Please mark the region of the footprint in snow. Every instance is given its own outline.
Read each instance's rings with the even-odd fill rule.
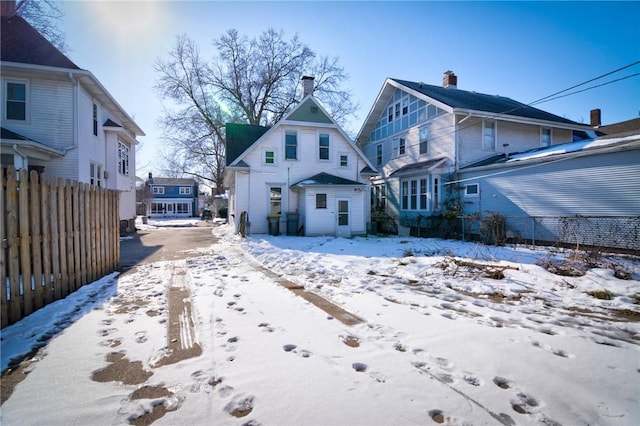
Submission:
[[[511,381],[505,378],[499,376],[495,376],[493,380],[494,384],[502,389],[509,389],[511,386]]]

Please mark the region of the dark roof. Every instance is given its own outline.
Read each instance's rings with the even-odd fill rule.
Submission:
[[[449,88],[397,79],[390,79],[400,84],[454,108],[487,112],[497,114],[501,114],[526,118],[543,120],[567,124],[579,125],[579,123],[524,104],[509,98],[496,95],[492,95],[462,90],[455,88]]]
[[[185,186],[194,186],[197,182],[192,178],[173,178],[153,177],[150,182],[151,185],[157,185],[176,186],[180,185]]]
[[[29,141],[36,142],[36,141],[26,137],[7,129],[0,127],[0,138],[2,139],[17,140]]]
[[[374,175],[378,174],[378,172],[370,167],[368,166],[367,166],[360,170],[360,174],[365,174]]]
[[[20,16],[15,15],[10,17],[2,17],[0,21],[0,60],[3,61],[46,66],[74,69],[81,69],[76,65]]]
[[[104,122],[103,126],[110,127],[122,127],[122,126],[116,123],[110,119],[108,119]]]
[[[412,163],[402,167],[390,174],[392,176],[399,173],[403,173],[412,171],[417,170],[427,169],[435,165],[446,158],[442,157],[440,158],[432,159],[416,163]]]
[[[322,172],[306,179],[300,181],[290,186],[309,186],[313,185],[315,186],[338,185],[363,185],[362,183],[343,178],[326,173]]]
[[[231,123],[227,123],[225,127],[226,135],[226,165],[229,166],[244,152],[266,132],[270,128],[256,125]]]
[[[607,135],[622,134],[640,131],[640,117],[634,119],[602,126],[601,125],[597,130]]]

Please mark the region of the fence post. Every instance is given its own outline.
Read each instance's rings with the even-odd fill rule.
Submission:
[[[6,184],[3,170],[0,172],[0,212],[1,216],[0,225],[0,283],[6,283],[7,275],[7,257],[8,253],[7,249],[8,245],[8,241],[6,225],[5,221],[6,213],[5,207],[7,202],[6,199]],[[6,288],[3,288],[0,292],[0,328],[3,328],[8,325],[9,320],[8,315],[8,292]]]
[[[42,243],[40,213],[40,190],[39,175],[37,171],[31,171],[30,176],[30,196],[31,194],[30,204],[31,250],[32,264],[33,270],[34,294],[35,310],[41,308],[44,304],[42,270]]]
[[[18,193],[19,205],[18,209],[19,215],[20,243],[20,257],[22,280],[23,316],[28,315],[33,312],[33,299],[31,261],[30,232],[29,225],[29,178],[28,171],[23,168],[20,171],[19,194]]]
[[[40,187],[41,189],[40,214],[42,229],[42,266],[44,282],[44,304],[50,303],[54,300],[54,291],[53,282],[54,282],[52,266],[52,249],[51,251],[52,241],[50,219],[51,206],[50,199],[50,179],[43,176]]]
[[[9,323],[13,323],[17,321],[22,317],[20,289],[20,271],[19,250],[18,227],[18,199],[15,167],[11,166],[7,168],[7,192],[5,209],[7,216],[7,229],[9,273],[9,298],[8,302],[9,306]]]

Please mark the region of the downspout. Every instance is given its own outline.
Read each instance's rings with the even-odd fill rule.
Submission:
[[[78,147],[78,126],[79,125],[77,117],[78,117],[79,92],[78,87],[78,82],[71,71],[70,73],[69,71],[68,76],[73,85],[73,97],[72,116],[73,144],[70,146],[61,148],[65,155],[70,151]]]
[[[28,157],[18,149],[17,144],[13,144],[13,146],[12,147],[15,153],[22,158],[22,167],[20,168],[28,168]]]

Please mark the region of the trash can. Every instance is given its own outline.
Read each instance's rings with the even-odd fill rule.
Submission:
[[[280,234],[279,229],[280,215],[270,215],[267,217],[268,221],[268,234],[273,236],[277,236]]]
[[[293,236],[297,235],[299,217],[299,213],[287,213],[287,235],[293,235]]]

